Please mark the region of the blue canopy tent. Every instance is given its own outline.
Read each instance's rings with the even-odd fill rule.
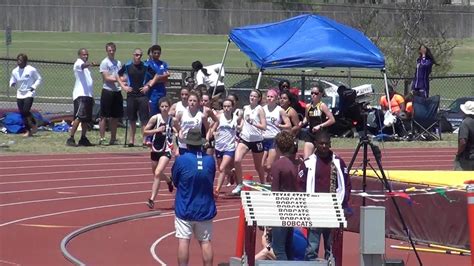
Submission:
[[[383,70],[385,66],[385,58],[379,49],[361,32],[338,22],[322,16],[306,14],[284,20],[279,22],[239,27],[231,30],[222,61],[222,66],[224,64],[230,42],[234,42],[257,66],[260,70],[256,87],[258,88],[262,74],[265,69],[319,67],[344,67],[367,68],[377,68]],[[386,74],[384,70],[386,92],[388,96]]]

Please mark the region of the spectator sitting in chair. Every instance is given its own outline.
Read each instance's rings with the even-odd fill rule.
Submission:
[[[405,96],[405,107],[406,105],[405,111],[407,115],[407,118],[411,118],[413,114],[413,95],[414,94],[410,93]]]
[[[392,114],[397,115],[397,116],[402,114],[405,113],[406,109],[405,100],[403,96],[397,93],[391,85],[388,85],[388,89],[390,100],[390,106]],[[389,108],[388,101],[387,103],[386,95],[385,95],[380,98],[380,104],[381,108],[384,112],[385,113]]]

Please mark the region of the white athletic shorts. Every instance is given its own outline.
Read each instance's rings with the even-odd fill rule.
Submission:
[[[212,237],[212,220],[202,221],[189,221],[183,220],[175,216],[175,227],[176,231],[175,235],[177,238],[190,239],[194,232],[195,237],[200,241],[210,241]]]

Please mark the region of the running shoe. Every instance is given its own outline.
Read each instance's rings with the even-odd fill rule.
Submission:
[[[243,184],[238,184],[232,191],[231,193],[234,194],[239,194],[239,196],[242,189],[243,185]]]
[[[172,181],[168,181],[170,182],[167,182],[169,192],[172,193],[174,189],[174,187]]]
[[[146,203],[149,208],[150,209],[154,209],[154,201],[152,199],[148,199],[147,203]]]

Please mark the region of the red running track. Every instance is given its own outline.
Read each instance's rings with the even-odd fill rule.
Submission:
[[[60,242],[68,234],[82,227],[119,217],[142,213],[149,211],[144,202],[149,196],[152,178],[148,152],[135,153],[93,154],[72,154],[0,156],[0,265],[71,265],[60,252]],[[81,234],[69,243],[68,250],[74,256],[88,265],[152,265],[161,264],[176,265],[177,242],[174,236],[173,194],[168,193],[163,184],[156,203],[160,215],[106,226]],[[452,160],[455,149],[384,149],[382,162],[385,169],[448,170],[452,168]],[[239,199],[219,199],[218,204],[218,214],[215,220],[213,244],[215,249],[215,264],[226,261],[234,254],[239,205]],[[421,253],[424,265],[469,265],[470,257]],[[345,233],[344,252],[344,265],[358,265],[358,235],[353,233]],[[403,258],[408,265],[417,265],[415,255],[411,252],[393,250],[388,246],[398,241],[387,240],[387,256],[393,258]],[[198,245],[193,241],[190,265],[201,265]],[[244,162],[245,172],[255,174],[251,158],[247,156]],[[354,150],[336,150],[349,163]],[[363,155],[359,154],[354,166],[359,166]],[[372,157],[371,163],[376,166]]]

